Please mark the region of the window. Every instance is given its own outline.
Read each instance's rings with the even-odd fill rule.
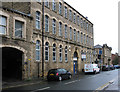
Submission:
[[[55,34],[56,34],[56,21],[57,20],[53,19],[52,24],[52,33]]]
[[[67,8],[66,6],[64,11],[65,15],[65,18],[67,18]]]
[[[75,24],[76,22],[76,14],[74,12],[73,21]]]
[[[65,25],[65,38],[67,38],[67,25]]]
[[[69,20],[72,21],[72,12],[73,11],[69,10]]]
[[[72,28],[70,26],[70,40],[72,40]]]
[[[83,19],[81,17],[81,28],[83,28]]]
[[[62,5],[63,4],[59,3],[59,14],[62,15]]]
[[[49,59],[49,43],[47,41],[45,44],[45,60],[48,61]]]
[[[89,39],[87,35],[87,45],[89,45]]]
[[[60,45],[59,50],[59,59],[61,63],[62,61],[62,45]]]
[[[89,27],[88,23],[86,23],[87,25],[87,32],[89,28]]]
[[[0,34],[6,34],[7,28],[7,18],[3,16],[0,16]]]
[[[40,41],[38,39],[36,42],[36,61],[40,61]]]
[[[41,0],[37,0],[37,2],[41,2]]]
[[[62,36],[62,24],[63,23],[59,22],[59,36]]]
[[[77,37],[77,42],[80,42],[80,35],[78,30]]]
[[[77,23],[79,26],[79,16],[77,16]]]
[[[40,29],[40,12],[38,10],[36,13],[36,28],[39,29]]]
[[[22,38],[23,37],[22,33],[23,35],[23,24],[25,23],[15,20],[15,37]]]
[[[83,23],[84,23],[84,29],[86,29],[86,24],[85,19]]]
[[[45,17],[45,32],[49,32],[49,18],[46,14]]]
[[[55,0],[53,0],[52,5],[52,10],[55,11],[56,11],[56,5]]]
[[[86,44],[86,37],[84,33],[84,44]]]
[[[81,33],[81,43],[83,43],[83,33]]]
[[[45,6],[48,7],[49,7],[49,0],[45,0]]]
[[[74,41],[76,41],[76,30],[74,28]]]
[[[69,61],[68,60],[67,55],[67,45],[65,48],[65,62]]]
[[[56,44],[53,44],[53,61],[56,61]]]

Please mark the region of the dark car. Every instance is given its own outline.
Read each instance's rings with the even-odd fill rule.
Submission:
[[[102,71],[108,71],[109,69],[110,68],[106,65],[103,65],[102,67]]]
[[[120,67],[120,65],[114,65],[114,66],[115,69],[119,69]]]
[[[110,69],[113,70],[116,68],[112,65],[109,65]]]
[[[70,72],[65,69],[61,68],[57,69],[52,69],[48,71],[47,79],[48,81],[51,80],[59,80],[60,81],[64,79],[71,79],[72,75]]]

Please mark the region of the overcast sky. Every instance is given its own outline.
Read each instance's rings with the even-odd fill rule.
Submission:
[[[106,44],[111,47],[112,47],[112,53],[118,52],[118,3],[120,0],[63,0],[65,1],[73,7],[84,16],[86,17],[87,16],[90,21],[94,24],[94,45],[100,44],[101,45]]]

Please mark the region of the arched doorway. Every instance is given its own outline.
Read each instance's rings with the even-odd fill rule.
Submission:
[[[78,54],[75,50],[73,60],[73,70],[74,74],[77,74],[78,72]]]
[[[8,81],[13,81],[22,80],[22,66],[23,56],[23,52],[15,48],[7,47],[4,47],[0,48],[1,50],[2,48],[2,81],[8,82],[6,81],[10,82]]]

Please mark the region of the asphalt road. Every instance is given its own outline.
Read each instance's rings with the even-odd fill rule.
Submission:
[[[101,90],[111,82],[113,82],[117,77],[118,79],[118,74],[119,74],[117,69],[115,70],[102,72],[97,74],[94,74],[80,75],[76,77],[77,76],[73,76],[73,78],[68,80],[58,81],[53,81],[47,82],[49,81],[43,81],[37,84],[30,85],[18,87],[9,88],[2,91],[3,92],[36,92],[48,90],[48,91],[53,90],[51,91],[55,90],[59,90],[63,91],[66,90],[64,91],[71,90],[78,90],[78,91],[82,90],[86,91]]]

